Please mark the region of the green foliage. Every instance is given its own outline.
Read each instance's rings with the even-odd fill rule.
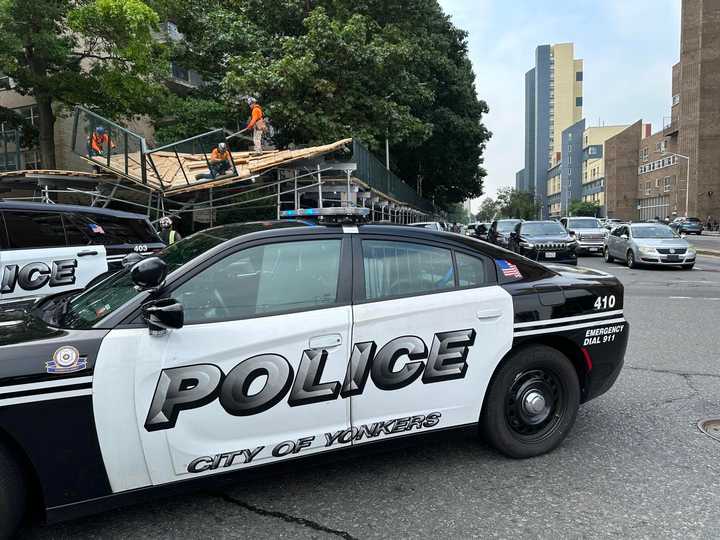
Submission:
[[[569,213],[571,216],[575,216],[596,217],[600,215],[601,209],[600,205],[596,202],[588,202],[579,200],[575,200],[570,203]]]
[[[488,111],[486,104],[477,98],[472,70],[467,54],[466,35],[453,26],[435,0],[232,0],[164,0],[162,9],[172,14],[186,40],[175,47],[173,54],[185,66],[199,71],[207,85],[183,99],[192,104],[175,107],[175,130],[189,129],[183,136],[196,134],[194,118],[200,117],[205,106],[215,128],[222,118],[209,102],[222,96],[228,107],[223,118],[231,130],[250,113],[239,98],[249,94],[258,98],[278,131],[275,141],[280,145],[326,143],[349,136],[359,138],[377,153],[383,154],[386,136],[390,142],[391,167],[412,186],[421,179],[423,195],[444,205],[482,194],[482,153],[490,134],[482,123],[482,115]]]
[[[539,210],[539,206],[531,193],[522,192],[510,187],[507,187],[498,189],[497,202],[500,213],[504,218],[514,218],[530,220],[536,218]]]
[[[498,202],[487,196],[482,202],[478,213],[476,216],[476,220],[480,222],[492,222],[499,213],[499,206]]]
[[[82,103],[110,116],[146,114],[156,110],[158,94],[163,92],[162,80],[169,70],[163,46],[153,39],[152,32],[158,28],[159,16],[149,4],[139,0],[0,0],[0,72],[13,78],[18,92],[35,97],[38,103],[40,143],[43,161],[48,168],[54,165],[54,141],[52,128],[57,115],[66,113],[69,107]]]

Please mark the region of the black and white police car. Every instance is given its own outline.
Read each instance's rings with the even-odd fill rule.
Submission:
[[[94,280],[112,270],[119,269],[123,258],[131,252],[150,253],[165,247],[145,215],[85,206],[4,201],[0,205],[0,264],[2,268],[0,291],[0,302],[4,303],[33,298],[84,288]]]
[[[317,225],[293,220],[221,226],[197,233],[76,295],[47,297],[30,312],[4,313],[0,322],[0,530],[7,536],[30,505],[37,505],[50,521],[70,518],[178,490],[223,481],[282,462],[438,430],[478,425],[490,444],[509,457],[526,458],[548,452],[561,443],[574,422],[579,405],[609,390],[622,368],[629,328],[623,314],[623,287],[613,276],[585,269],[552,269],[500,248],[465,236],[418,228],[378,225]]]

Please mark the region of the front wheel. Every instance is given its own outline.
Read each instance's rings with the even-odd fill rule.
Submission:
[[[626,257],[626,261],[628,268],[632,269],[637,267],[637,262],[636,264],[634,253],[632,250],[628,250]]]
[[[536,345],[521,350],[512,355],[497,371],[488,390],[480,420],[481,430],[487,440],[495,449],[512,458],[529,458],[549,452],[558,446],[564,439],[574,423],[579,405],[580,389],[577,375],[568,358],[555,349],[546,346]]]
[[[0,446],[0,486],[3,486],[0,490],[0,539],[13,538],[24,514],[26,507],[27,492],[24,481],[22,472],[17,462],[4,447]]]

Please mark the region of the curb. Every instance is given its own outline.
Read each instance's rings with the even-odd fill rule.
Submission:
[[[698,249],[696,246],[696,253],[699,255],[712,256],[716,257],[720,257],[720,251],[712,250]]]

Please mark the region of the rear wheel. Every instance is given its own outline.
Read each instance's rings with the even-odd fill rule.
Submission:
[[[487,441],[500,452],[512,458],[527,458],[543,454],[556,448],[564,439],[574,423],[579,405],[580,391],[577,375],[568,358],[556,350],[546,346],[537,345],[523,349],[512,355],[497,371],[487,393],[480,421],[480,427]]]
[[[614,257],[610,255],[609,248],[606,246],[604,249],[604,259],[607,263],[611,263],[614,261]]]
[[[4,447],[0,446],[0,539],[12,538],[26,510],[27,492],[21,469],[17,462]]]
[[[626,257],[626,261],[628,268],[635,268],[637,267],[637,263],[636,263],[634,254],[632,250],[628,250]]]

